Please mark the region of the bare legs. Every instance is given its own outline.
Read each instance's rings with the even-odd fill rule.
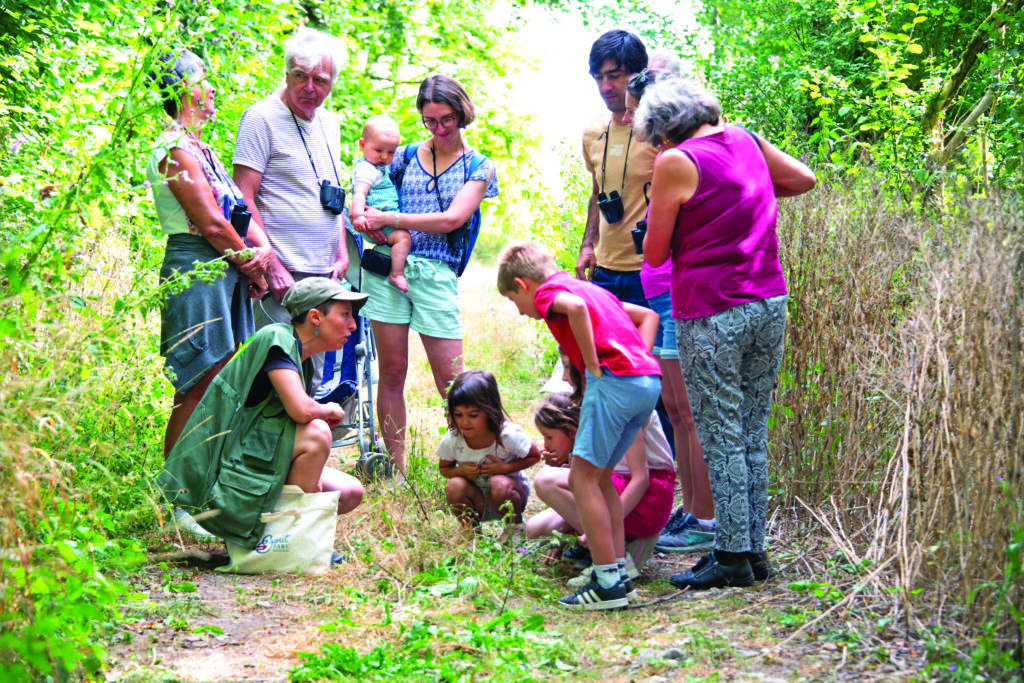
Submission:
[[[621,500],[611,480],[612,467],[601,469],[581,458],[573,458],[570,473],[569,482],[595,566],[615,564],[616,558],[625,556],[625,541]]]
[[[456,376],[463,371],[462,356],[462,339],[444,339],[421,334],[420,336],[431,368],[436,388],[443,399],[447,397],[448,388]]]
[[[460,476],[449,478],[445,487],[446,501],[449,507],[464,526],[471,527],[481,520],[487,508],[498,517],[502,517],[508,512],[510,504],[516,521],[520,521],[525,504],[519,488],[514,480],[504,475],[493,475],[489,481],[489,496],[485,494],[474,482]]]
[[[404,474],[406,469],[405,460],[406,409],[404,393],[408,367],[409,347],[408,343],[409,325],[372,321],[373,331],[378,350],[378,360],[379,378],[377,394],[377,407],[378,421],[388,453],[396,467]],[[435,385],[442,398],[446,397],[447,389],[454,377],[462,371],[462,339],[443,339],[420,334],[421,339],[433,374]]]
[[[377,346],[379,378],[376,396],[378,424],[384,440],[386,450],[395,466],[404,474],[405,470],[404,444],[406,421],[406,409],[404,397],[404,388],[408,367],[408,324],[397,324],[372,321],[375,342]]]
[[[561,467],[545,467],[535,476],[533,484],[536,495],[551,508],[529,518],[526,528],[527,537],[531,539],[552,536],[554,531],[583,533],[583,528],[576,507],[575,500],[569,486],[570,469]]]
[[[195,383],[183,393],[176,392],[173,399],[174,403],[165,433],[164,448],[164,457],[166,458],[180,437],[188,420],[214,378],[230,359],[231,355],[215,365]]]
[[[361,483],[355,478],[345,473],[330,467],[324,467],[321,475],[319,484],[322,491],[340,491],[338,506],[338,514],[345,514],[355,509],[362,502],[364,491]]]
[[[483,514],[485,505],[483,493],[474,483],[462,477],[453,477],[446,482],[445,489],[446,502],[453,513],[459,520],[463,527],[472,528]]]
[[[324,420],[315,419],[308,423],[297,425],[292,461],[285,483],[299,486],[304,492],[311,493],[323,491],[341,491],[338,506],[338,514],[344,514],[354,509],[361,503],[364,491],[361,484],[354,477],[324,466],[330,452],[331,438],[331,429]]]
[[[708,471],[693,422],[680,364],[677,359],[658,359],[663,375],[661,395],[674,430],[677,472],[683,499],[682,509],[700,519],[711,519],[715,517],[714,505],[710,487]]]

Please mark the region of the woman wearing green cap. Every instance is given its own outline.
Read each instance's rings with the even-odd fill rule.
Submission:
[[[202,512],[201,525],[217,536],[251,548],[255,546],[262,534],[261,514],[272,509],[284,484],[295,484],[307,492],[340,490],[338,513],[347,513],[359,505],[363,496],[363,486],[352,476],[324,466],[330,452],[331,428],[345,417],[338,403],[319,404],[310,397],[313,354],[340,349],[356,327],[356,316],[368,295],[350,292],[335,280],[316,277],[297,282],[282,301],[292,318],[291,324],[272,324],[257,331],[211,383],[167,459],[157,483],[170,501],[195,513]]]

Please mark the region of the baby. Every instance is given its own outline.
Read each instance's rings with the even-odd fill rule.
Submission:
[[[399,203],[397,190],[391,179],[389,167],[400,141],[400,133],[395,121],[384,115],[377,115],[369,118],[364,125],[361,138],[357,141],[364,157],[356,161],[353,172],[353,195],[350,217],[357,229],[365,229],[360,223],[365,222],[364,213],[367,206],[382,211],[398,211]],[[406,259],[411,249],[411,234],[407,231],[390,226],[383,229],[390,247],[391,269],[388,280],[403,292],[408,292],[408,285],[404,275]]]

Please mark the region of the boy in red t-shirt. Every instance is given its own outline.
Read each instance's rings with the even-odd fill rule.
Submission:
[[[508,244],[499,257],[498,292],[515,303],[521,315],[544,320],[558,343],[585,378],[579,428],[574,448],[569,481],[594,563],[590,583],[560,600],[562,606],[592,610],[625,607],[633,590],[631,582],[625,574],[625,542],[621,500],[611,480],[612,471],[654,409],[661,388],[660,367],[651,352],[659,323],[658,315],[648,309],[619,301],[609,292],[589,282],[575,279],[557,268],[551,255],[530,241]]]

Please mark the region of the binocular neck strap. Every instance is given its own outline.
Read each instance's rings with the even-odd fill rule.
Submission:
[[[294,113],[289,109],[298,133],[308,157],[318,184],[319,184],[319,175],[317,171],[303,133],[301,128],[298,123]],[[330,161],[339,187],[340,187],[340,178],[333,160],[333,155],[330,150],[321,118],[320,123],[321,130]]]
[[[610,143],[610,131],[611,119],[610,119],[604,136],[605,140],[605,144],[603,154],[601,172],[602,171],[600,192],[604,193],[605,187],[605,176],[607,155],[608,147]],[[628,159],[633,133],[632,127],[630,127],[629,137],[627,143],[625,157],[623,161],[622,184],[620,190],[620,195],[624,195],[624,189],[625,177],[628,166]]]
[[[439,178],[437,173],[436,158],[436,151],[432,142],[430,146],[432,159],[433,182],[439,210],[443,213],[446,209],[442,204],[439,189]],[[464,170],[464,186],[468,181],[468,170],[466,164],[466,156],[467,154],[464,143],[460,148],[463,157],[461,157]],[[448,203],[450,208],[451,202]]]
[[[233,199],[235,204],[244,204],[244,201],[240,200],[238,196],[235,192],[236,187],[232,179],[227,176],[226,170],[221,167],[218,159],[214,158],[208,147],[198,144],[199,149],[215,174],[220,181],[225,184]]]

